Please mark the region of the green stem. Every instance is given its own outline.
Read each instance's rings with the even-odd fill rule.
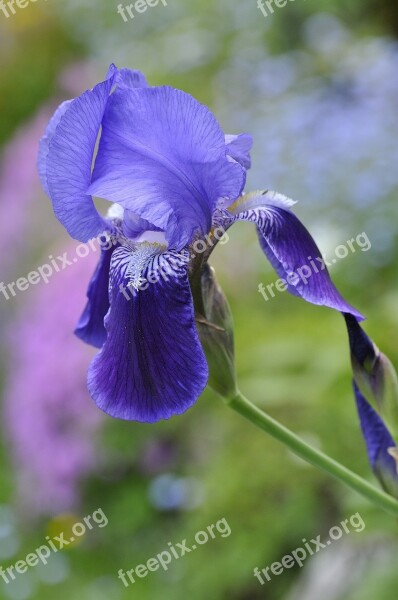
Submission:
[[[376,488],[356,474],[323,453],[313,448],[288,429],[258,408],[239,392],[232,400],[225,399],[228,405],[255,425],[282,443],[293,452],[314,466],[324,471],[345,484],[387,512],[398,517],[398,502],[395,498]]]

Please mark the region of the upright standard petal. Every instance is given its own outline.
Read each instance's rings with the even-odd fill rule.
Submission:
[[[256,223],[261,247],[278,274],[282,279],[286,289],[291,293],[317,305],[323,305],[352,315],[358,320],[364,320],[363,315],[345,301],[332,282],[324,259],[315,242],[308,231],[290,209],[294,202],[279,194],[267,191],[247,195],[229,209],[232,214],[231,221],[248,221]]]
[[[147,87],[148,85],[145,77],[143,73],[137,70],[133,70],[126,68],[121,68],[118,72],[116,82],[119,88],[123,87],[131,89],[136,88]]]
[[[225,135],[225,140],[228,157],[229,156],[234,160],[239,163],[247,170],[251,168],[251,162],[250,151],[252,147],[253,143],[253,138],[248,134],[240,134],[238,135]]]
[[[169,247],[181,249],[191,241],[195,233],[206,234],[211,228],[212,214],[218,200],[222,197],[228,205],[239,196],[244,186],[245,172],[241,165],[233,161],[228,160],[223,132],[211,112],[189,95],[167,86],[161,87],[134,89],[118,88],[110,99],[103,120],[103,130],[93,176],[93,183],[88,191],[93,194],[119,203],[166,232]]]
[[[188,253],[160,252],[153,244],[143,244],[134,251],[124,247],[116,249],[111,259],[110,294],[110,308],[105,323],[108,334],[105,344],[90,366],[88,378],[88,387],[91,395],[101,410],[114,417],[145,422],[153,422],[185,412],[196,400],[206,385],[208,377],[208,368],[196,331],[192,298],[187,273]]]
[[[159,229],[150,223],[146,220],[126,209],[124,212],[123,224],[122,225],[124,234],[131,239],[135,238],[141,234],[146,231],[160,231]]]
[[[104,112],[117,72],[116,67],[111,67],[107,79],[68,104],[61,114],[49,143],[45,168],[46,173],[45,177],[48,192],[53,204],[54,213],[72,237],[84,242],[99,235],[105,228],[104,221],[97,211],[91,197],[87,192],[91,179],[91,171],[94,152]],[[46,146],[45,140],[42,145],[44,154]]]
[[[398,496],[398,476],[397,463],[398,454],[396,444],[380,416],[376,412],[361,393],[354,381],[354,389],[361,426],[366,443],[370,463],[373,470],[385,489],[393,495]]]
[[[41,139],[39,145],[39,150],[37,162],[37,167],[41,183],[46,194],[50,196],[47,180],[47,161],[49,149],[49,145],[54,135],[56,129],[59,123],[72,101],[73,100],[66,100],[57,109],[48,124],[44,135]]]
[[[109,249],[102,249],[99,262],[89,285],[87,293],[88,301],[76,327],[75,334],[85,342],[96,347],[101,348],[105,342],[106,338],[106,331],[104,321],[106,315],[109,309],[109,296],[108,291],[109,285],[110,265],[112,254],[115,249],[115,245]]]

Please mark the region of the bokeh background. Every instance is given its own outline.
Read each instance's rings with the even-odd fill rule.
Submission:
[[[0,599],[119,600],[127,599],[268,600],[395,600],[398,583],[397,523],[330,478],[310,468],[227,409],[211,391],[206,391],[194,408],[182,416],[154,425],[126,423],[102,416],[85,392],[85,373],[93,352],[71,334],[85,302],[85,290],[97,257],[93,254],[43,283],[7,300],[0,294],[2,426],[0,501],[0,564],[6,568],[76,521],[101,506],[110,521],[106,527],[88,532],[79,544],[52,556],[48,567],[31,569],[8,586],[0,580]],[[144,71],[151,84],[169,84],[186,90],[211,107],[228,133],[250,132],[255,138],[247,189],[271,188],[299,200],[297,211],[326,253],[365,231],[373,246],[367,253],[358,250],[332,267],[332,275],[343,293],[368,317],[367,331],[398,365],[398,209],[398,7],[392,0],[294,0],[264,19],[254,0],[170,0],[124,23],[113,0],[37,0],[7,19],[0,11],[0,274],[0,281],[11,282],[65,251],[74,252],[76,243],[67,238],[39,184],[35,168],[38,140],[57,103],[84,91],[102,78],[110,62]],[[258,248],[254,228],[244,224],[232,228],[229,243],[216,250],[213,261],[234,313],[238,373],[242,392],[315,445],[372,481],[351,392],[350,367],[343,319],[328,309],[315,308],[283,293],[266,303],[257,290],[259,283],[274,283],[275,276]],[[302,538],[311,539],[359,511],[366,524],[365,532],[349,534],[299,568],[289,569],[262,587],[253,576],[254,567],[266,567],[300,545]],[[171,565],[168,573],[156,572],[124,589],[116,571],[130,569],[166,548],[225,517],[233,532],[227,539],[218,538]]]

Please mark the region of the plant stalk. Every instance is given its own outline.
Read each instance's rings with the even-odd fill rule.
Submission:
[[[312,465],[326,472],[363,496],[375,505],[398,518],[398,501],[392,496],[377,488],[359,476],[325,454],[309,445],[288,429],[254,405],[239,392],[231,399],[224,399],[231,408],[255,425],[282,443],[291,451]]]

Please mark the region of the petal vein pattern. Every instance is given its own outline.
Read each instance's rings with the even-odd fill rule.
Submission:
[[[193,303],[188,278],[188,252],[168,252],[158,253],[150,259],[141,275],[146,279],[150,272],[160,273],[157,280],[134,293],[128,299],[120,290],[120,286],[128,284],[133,250],[121,247],[114,251],[111,263],[110,292],[110,309],[104,323],[108,333],[105,344],[90,366],[88,380],[89,391],[99,407],[112,416],[124,419],[152,422],[185,412],[195,402],[206,385],[208,377],[208,366],[196,331]]]

